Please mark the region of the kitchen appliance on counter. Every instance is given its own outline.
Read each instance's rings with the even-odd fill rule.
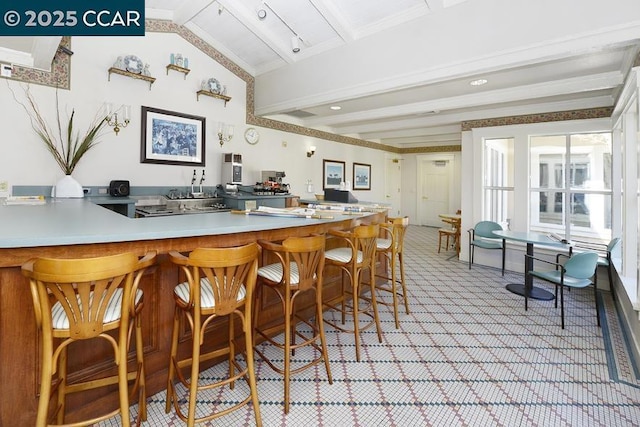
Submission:
[[[286,176],[285,172],[281,171],[261,171],[262,182],[256,183],[253,189],[255,195],[265,195],[288,194],[290,190],[289,185],[283,182],[283,180]]]
[[[355,197],[351,192],[347,190],[329,189],[324,189],[324,201],[334,201],[344,203],[358,203],[358,201]]]
[[[222,160],[222,184],[242,184],[242,154],[224,153]]]
[[[223,199],[218,197],[181,199],[171,199],[165,196],[161,196],[165,202],[164,204],[143,205],[136,206],[135,215],[138,218],[175,215],[196,214],[219,212],[228,212],[232,209],[225,205]]]
[[[109,187],[109,194],[114,197],[124,197],[129,196],[130,192],[130,182],[127,180],[111,180]]]

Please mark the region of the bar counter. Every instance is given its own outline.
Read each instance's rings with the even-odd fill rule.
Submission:
[[[201,246],[226,247],[249,243],[261,239],[276,241],[291,236],[304,236],[313,233],[324,233],[331,228],[347,229],[359,223],[383,222],[387,212],[364,213],[360,215],[345,215],[332,211],[333,218],[319,219],[273,217],[219,213],[211,213],[135,219],[126,217],[82,199],[48,200],[44,206],[0,206],[0,379],[0,393],[2,400],[0,407],[0,425],[34,426],[38,400],[39,380],[39,342],[27,279],[22,276],[20,266],[31,257],[51,257],[78,258],[114,254],[129,251],[141,255],[153,249],[158,252],[157,264],[146,272],[141,283],[145,304],[142,315],[148,396],[165,389],[173,308],[173,287],[183,279],[178,268],[171,263],[166,254],[172,250],[185,252]],[[71,381],[97,378],[114,371],[108,361],[106,343],[87,345],[78,343],[71,347],[69,364]],[[117,407],[117,388],[107,391],[99,390],[70,397],[68,401],[68,422],[95,412],[96,408]],[[326,270],[324,296],[330,299],[337,294],[337,285],[341,279],[337,270]],[[271,300],[257,301],[262,306],[264,322],[274,321],[280,316]],[[211,343],[225,339],[226,325],[219,322],[208,329],[207,336]],[[189,352],[189,344],[183,331],[181,352]],[[263,253],[261,263],[271,262]],[[129,361],[133,360],[135,350],[131,348]],[[328,239],[327,246],[334,244]]]

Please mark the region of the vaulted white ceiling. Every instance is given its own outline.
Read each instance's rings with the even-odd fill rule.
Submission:
[[[500,0],[146,0],[146,18],[171,20],[191,30],[255,77],[255,114],[403,148],[459,143],[461,121],[613,106],[625,77],[640,52],[640,3],[636,0],[566,0],[560,1]],[[477,79],[488,80],[483,86],[471,86],[470,82]],[[292,38],[301,49],[293,53]],[[330,110],[331,105],[340,105],[340,111]],[[6,41],[0,37],[0,46],[7,46]]]

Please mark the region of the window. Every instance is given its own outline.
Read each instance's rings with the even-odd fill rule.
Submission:
[[[514,164],[514,142],[513,138],[504,138],[500,139],[487,139],[484,143],[485,147],[484,152],[484,166],[485,174],[484,191],[483,218],[489,220],[499,223],[507,230],[510,225],[510,220],[513,216]]]
[[[611,133],[597,133],[566,135],[534,136],[530,138],[529,155],[530,169],[539,175],[531,177],[530,200],[530,227],[531,231],[551,232],[571,238],[579,238],[602,242],[608,242],[611,238],[611,205],[612,201],[611,174],[612,143]]]

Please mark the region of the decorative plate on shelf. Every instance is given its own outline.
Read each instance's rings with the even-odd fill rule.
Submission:
[[[210,78],[206,83],[206,85],[205,89],[215,94],[220,94],[223,90],[222,86],[218,80],[214,78]]]
[[[141,59],[134,55],[129,55],[124,58],[124,66],[126,71],[137,74],[141,74],[143,70],[144,63]]]

